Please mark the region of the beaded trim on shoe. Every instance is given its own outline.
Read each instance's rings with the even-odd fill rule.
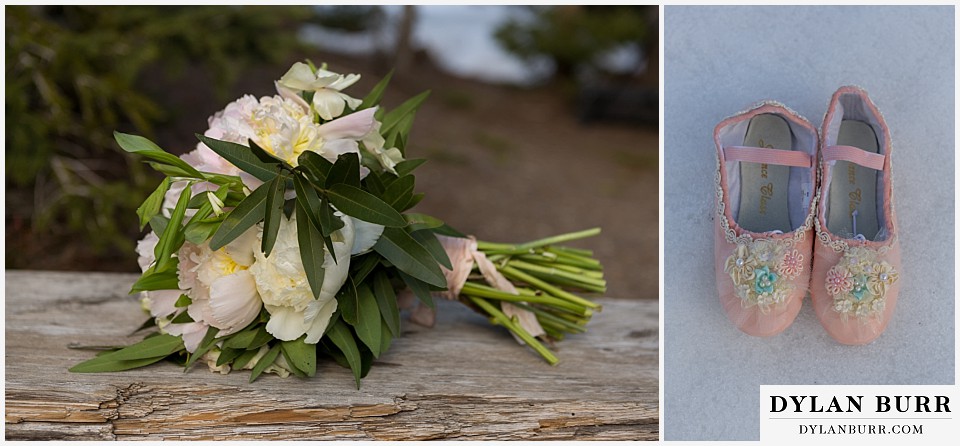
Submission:
[[[792,232],[790,236],[773,238],[742,230],[742,234],[737,235],[737,230],[732,227],[726,215],[719,154],[715,154],[716,166],[715,182],[716,198],[716,214],[726,242],[737,246],[725,262],[724,270],[730,277],[734,285],[734,290],[745,309],[756,305],[762,313],[767,314],[773,305],[783,303],[796,287],[792,281],[801,274],[804,268],[804,256],[794,246],[806,240],[807,233],[813,228],[819,196],[819,190],[814,196],[803,224]],[[799,117],[799,115],[782,104],[770,100],[758,104],[750,109],[731,116],[737,116],[766,105],[776,105]]]
[[[835,238],[830,234],[822,229],[819,218],[815,218],[815,228],[817,239],[825,246],[838,253],[848,251],[851,247],[843,238]],[[890,210],[890,216],[895,215],[895,204],[892,195],[894,189],[894,181],[892,157],[893,138],[887,131],[888,145],[891,149],[885,156],[891,157],[890,166],[889,178],[891,190],[891,199],[889,204]],[[891,249],[896,243],[898,236],[895,229],[897,223],[891,221],[890,224],[893,229],[894,234],[885,245],[875,248],[880,255],[884,254]],[[822,185],[823,181],[821,177],[824,169],[822,155],[818,157],[818,167],[817,171],[818,179],[818,185]],[[855,84],[850,85],[851,86],[861,91],[864,95],[869,96],[867,89]],[[818,186],[816,193],[816,202],[819,203],[822,191],[822,186]],[[877,108],[875,109],[880,116],[881,120],[886,121],[882,111]],[[826,121],[826,117],[829,112],[829,108],[824,114],[821,122]],[[818,131],[822,142],[823,135],[821,127]]]
[[[814,196],[811,206],[803,225],[796,229],[790,237],[772,238],[754,238],[753,234],[747,231],[738,236],[726,217],[721,181],[719,156],[716,156],[717,172],[715,178],[717,201],[717,217],[726,241],[737,246],[725,262],[724,271],[730,275],[736,295],[741,299],[741,304],[746,308],[757,306],[762,313],[767,314],[772,306],[784,302],[795,288],[791,281],[803,271],[803,255],[793,246],[804,241],[807,233],[814,226],[816,205],[818,201],[818,195]]]
[[[731,226],[725,214],[724,194],[721,185],[721,179],[719,154],[715,156],[716,163],[715,186],[717,202],[716,211],[716,218],[718,218],[726,242],[733,244],[739,244],[749,243],[754,241],[754,236],[746,230],[739,237],[736,231]],[[817,206],[819,199],[819,189],[812,200],[808,213],[803,224],[793,231],[791,243],[804,241],[806,238],[806,233],[814,226]],[[781,243],[787,239],[771,239]]]

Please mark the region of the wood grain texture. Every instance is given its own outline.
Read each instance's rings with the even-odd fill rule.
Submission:
[[[529,350],[518,346],[503,328],[491,326],[482,318],[456,302],[441,301],[437,326],[431,330],[403,321],[403,336],[380,358],[357,391],[350,371],[322,359],[315,379],[304,380],[267,375],[250,385],[248,371],[217,375],[200,363],[184,374],[181,368],[166,361],[133,371],[98,374],[72,374],[67,368],[94,355],[89,351],[67,349],[68,344],[97,345],[137,342],[142,336],[126,336],[146,319],[135,299],[125,293],[137,277],[129,274],[6,271],[6,439],[88,439],[374,439],[382,440],[457,439],[482,440],[507,439],[654,440],[658,439],[658,318],[656,302],[603,299],[604,311],[594,317],[588,333],[568,338],[555,347],[562,363],[552,368]]]

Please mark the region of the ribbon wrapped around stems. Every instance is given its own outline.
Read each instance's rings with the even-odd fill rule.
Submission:
[[[447,280],[447,291],[434,292],[434,296],[450,300],[457,300],[475,265],[488,285],[498,290],[515,295],[520,295],[512,282],[502,275],[484,253],[479,251],[475,237],[460,238],[437,235],[437,237],[447,254],[453,267],[452,271],[441,267]],[[514,320],[532,336],[537,337],[547,334],[533,312],[519,307],[508,302],[501,302],[501,309],[506,316]],[[435,324],[436,310],[414,300],[412,293],[406,290],[404,300],[415,306],[410,317],[411,321],[424,326],[431,327]],[[519,336],[510,332],[520,345],[526,344]]]

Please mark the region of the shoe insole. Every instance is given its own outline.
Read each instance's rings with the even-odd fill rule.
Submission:
[[[877,192],[877,171],[851,162],[838,160],[831,170],[831,177],[829,196],[829,206],[826,217],[827,227],[834,234],[852,237],[861,234],[868,240],[874,239],[879,231],[876,196]],[[878,143],[876,135],[871,126],[865,122],[850,120],[842,120],[840,126],[836,144],[855,147],[873,153],[878,153]],[[856,223],[854,228],[854,212]]]
[[[766,232],[776,230],[787,232],[792,231],[788,210],[789,166],[784,166],[740,161],[740,175],[741,181],[738,223],[742,228],[755,232]],[[760,114],[750,119],[744,141],[743,146],[790,150],[792,146],[791,130],[788,123],[781,117],[771,114]]]

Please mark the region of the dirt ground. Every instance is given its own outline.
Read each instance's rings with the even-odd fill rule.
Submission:
[[[398,73],[383,103],[388,107],[429,88],[433,93],[418,113],[407,151],[407,158],[426,158],[430,161],[417,171],[417,190],[428,195],[414,210],[434,215],[464,232],[488,241],[519,242],[596,226],[603,227],[602,235],[575,244],[593,250],[606,267],[609,296],[618,298],[657,299],[658,219],[658,142],[656,128],[604,123],[578,124],[574,107],[556,87],[527,90],[479,83],[447,75],[426,64],[417,64],[407,73]],[[176,105],[172,122],[159,136],[160,145],[176,152],[176,147],[192,149],[192,134],[204,131],[207,116],[226,105],[201,88],[168,92],[170,102]],[[74,246],[22,267],[37,269],[88,269],[137,271],[134,257],[98,256]],[[309,54],[314,61],[326,60],[335,71],[362,73],[363,79],[349,91],[361,97],[386,71],[370,60],[325,54]],[[272,94],[272,80],[283,74],[272,67],[261,67],[245,75],[232,90],[257,95]],[[201,86],[209,80],[198,74],[193,85]],[[11,228],[7,228],[7,242],[11,243]]]
[[[417,190],[428,194],[415,210],[439,217],[464,232],[489,241],[520,242],[597,226],[603,228],[600,236],[579,242],[576,246],[593,249],[606,268],[609,297],[656,300],[658,291],[658,137],[656,129],[618,124],[578,124],[574,108],[553,88],[526,90],[464,81],[425,67],[414,76],[400,76],[384,103],[389,107],[425,89],[432,89],[431,96],[418,113],[406,157],[430,160],[417,171]],[[363,73],[366,67],[345,59],[341,65]]]

